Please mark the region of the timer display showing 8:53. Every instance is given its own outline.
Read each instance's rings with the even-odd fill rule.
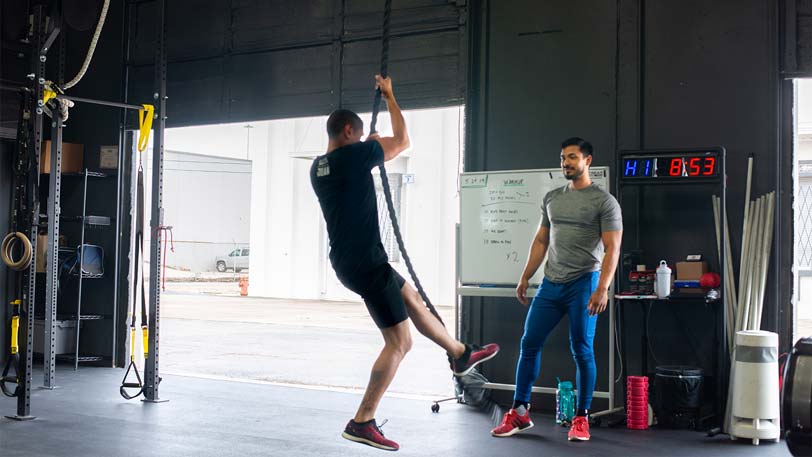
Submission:
[[[715,177],[719,175],[719,160],[714,153],[697,156],[670,156],[648,157],[631,157],[623,159],[622,168],[622,178],[698,178]]]

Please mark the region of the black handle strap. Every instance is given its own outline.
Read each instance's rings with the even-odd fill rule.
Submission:
[[[21,371],[19,353],[19,335],[20,301],[15,301],[11,303],[12,309],[12,315],[9,321],[9,325],[11,336],[9,351],[9,356],[6,361],[0,374],[0,390],[6,397],[18,397],[22,387],[19,378]],[[12,390],[8,384],[15,384]]]
[[[128,400],[136,398],[143,393],[143,382],[135,362],[136,318],[137,310],[138,285],[140,281],[141,301],[141,326],[143,332],[148,326],[143,267],[143,243],[144,209],[145,200],[144,195],[144,182],[143,169],[139,166],[137,175],[136,194],[136,242],[134,258],[134,282],[132,302],[132,312],[130,324],[130,360],[119,390],[121,396]],[[134,373],[137,382],[129,382],[130,371]],[[134,393],[130,392],[131,389],[137,389]]]

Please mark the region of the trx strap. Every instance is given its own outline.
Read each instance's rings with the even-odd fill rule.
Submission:
[[[140,279],[141,301],[141,318],[142,340],[145,364],[148,357],[148,331],[147,310],[143,272],[143,234],[144,212],[144,187],[143,168],[139,165],[137,180],[136,223],[137,223],[136,236],[134,278],[132,314],[130,325],[130,361],[120,388],[120,393],[122,397],[128,400],[136,398],[143,393],[143,382],[135,362],[136,322],[138,286]],[[127,378],[132,370],[137,382],[128,382]],[[127,389],[138,389],[133,393],[129,393]]]
[[[11,335],[10,340],[10,351],[9,356],[4,365],[0,379],[0,389],[5,396],[10,397],[17,397],[21,388],[19,377],[20,372],[19,347],[18,343],[19,339],[19,323],[20,317],[19,308],[21,304],[21,300],[15,300],[11,302],[12,310],[12,314],[10,322]],[[15,387],[12,391],[7,385],[7,383],[15,384]],[[13,367],[13,373],[10,371]]]
[[[418,291],[426,306],[435,317],[444,325],[443,321],[439,314],[425,292],[417,276],[405,247],[394,206],[389,182],[383,162],[379,167],[381,181],[390,218],[399,249],[403,257],[411,277]],[[382,37],[382,46],[380,76],[386,79],[388,72],[391,8],[392,0],[385,0],[384,15]],[[372,112],[372,117],[370,125],[370,135],[376,132],[377,117],[378,117],[382,95],[379,87],[375,94]]]

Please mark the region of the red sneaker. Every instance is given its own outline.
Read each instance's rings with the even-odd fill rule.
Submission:
[[[489,344],[480,348],[478,345],[466,345],[466,352],[469,352],[469,356],[467,362],[463,363],[458,359],[451,360],[451,368],[455,376],[461,377],[468,374],[478,365],[494,357],[498,354],[500,347],[496,344]]]
[[[349,421],[342,435],[346,439],[371,446],[382,450],[397,451],[400,446],[395,442],[386,438],[380,428],[376,423],[375,418],[365,423],[357,423],[353,420]]]
[[[511,409],[504,415],[502,423],[491,431],[492,436],[499,437],[508,437],[520,432],[525,431],[533,427],[534,425],[529,415],[529,409],[524,416],[519,415],[514,409]]]
[[[568,441],[588,441],[590,438],[589,428],[589,424],[586,417],[582,416],[576,416],[573,420],[572,425],[568,433]]]

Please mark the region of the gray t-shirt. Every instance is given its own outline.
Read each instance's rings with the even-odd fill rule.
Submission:
[[[547,253],[547,261],[544,273],[546,278],[552,282],[561,283],[573,280],[586,273],[600,270],[604,250],[601,236],[603,232],[622,230],[622,217],[619,205],[613,196],[593,183],[591,186],[578,190],[565,186],[549,191],[543,199],[541,225],[550,228],[550,241]]]

